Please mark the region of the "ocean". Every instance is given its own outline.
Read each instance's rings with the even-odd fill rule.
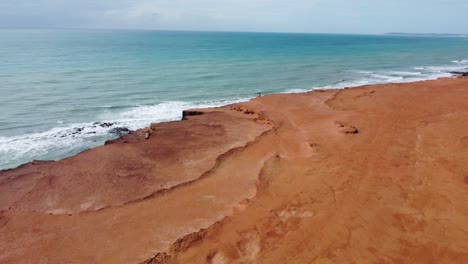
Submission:
[[[409,36],[258,33],[147,31],[89,30],[0,30],[0,169],[12,168],[33,160],[54,160],[70,156],[89,148],[101,145],[107,140],[118,137],[124,129],[134,130],[148,126],[152,122],[161,122],[181,119],[182,109],[218,106],[248,100],[258,94],[302,92],[318,88],[338,88],[381,83],[419,81],[451,76],[450,72],[468,68],[468,37],[415,37]]]

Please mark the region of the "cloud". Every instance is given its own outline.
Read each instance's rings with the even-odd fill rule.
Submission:
[[[468,24],[468,17],[464,14],[468,7],[468,1],[462,0],[356,0],[352,1],[346,0],[107,0],[0,0],[0,27],[62,27],[95,28],[153,29],[263,31],[369,33],[379,33],[388,31],[451,32],[462,32],[467,29],[462,25]]]
[[[309,1],[297,0],[286,1],[274,0],[259,0],[255,1],[247,0],[223,0],[219,1],[211,0],[202,0],[198,1],[186,0],[175,0],[171,1],[163,0],[156,1],[140,0],[122,8],[106,10],[103,15],[108,23],[115,24],[122,26],[164,29],[164,28],[179,29],[184,29],[239,30],[243,28],[250,31],[255,30],[261,30],[269,25],[278,25],[285,24],[288,15],[292,13],[306,15],[306,11],[324,0],[313,0]]]

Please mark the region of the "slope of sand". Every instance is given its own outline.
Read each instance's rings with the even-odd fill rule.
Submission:
[[[467,263],[468,250],[468,79],[455,78],[407,84],[392,84],[294,94],[269,95],[246,102],[219,108],[185,111],[185,120],[151,125],[151,139],[144,140],[144,130],[138,131],[102,146],[56,162],[34,162],[15,169],[0,172],[0,263],[444,263]]]

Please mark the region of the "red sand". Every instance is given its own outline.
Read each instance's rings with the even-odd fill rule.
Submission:
[[[105,145],[57,162],[36,162],[0,173],[0,263],[337,263],[465,263],[468,257],[468,79],[459,78],[404,84],[393,84],[295,94],[269,95],[243,103],[217,108],[186,112],[186,120],[151,125],[151,139],[145,140],[145,131],[141,130]]]

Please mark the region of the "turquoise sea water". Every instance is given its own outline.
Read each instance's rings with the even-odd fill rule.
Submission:
[[[217,106],[252,98],[258,93],[298,92],[319,88],[336,88],[376,83],[407,82],[450,76],[448,72],[468,68],[468,38],[431,37],[301,34],[190,32],[77,30],[2,30],[0,34],[0,169],[10,168],[35,159],[59,159],[101,144],[108,139],[118,137],[115,127],[124,127],[132,130],[147,126],[151,123],[179,119],[184,108]]]

